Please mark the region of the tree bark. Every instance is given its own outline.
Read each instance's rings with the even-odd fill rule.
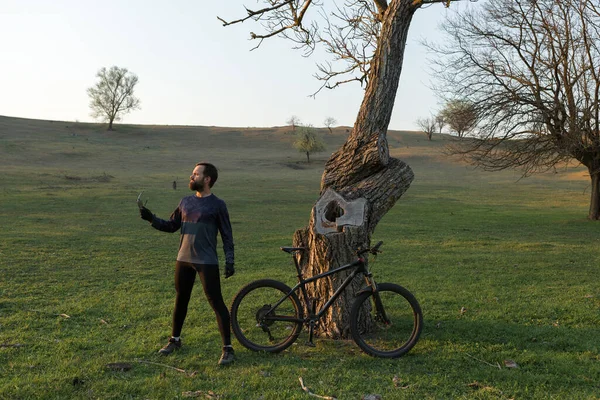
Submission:
[[[305,247],[309,250],[301,255],[299,262],[306,277],[313,276],[353,261],[357,247],[366,247],[370,245],[370,238],[377,224],[409,187],[414,175],[409,166],[400,160],[390,158],[386,136],[399,83],[408,31],[412,17],[417,8],[411,0],[392,0],[382,17],[381,33],[372,63],[364,98],[352,131],[346,143],[327,161],[321,182],[321,196],[313,208],[308,226],[294,233],[294,246]],[[319,327],[319,335],[336,339],[349,337],[349,314],[354,292],[362,287],[363,283],[357,279],[351,286],[327,312]],[[318,309],[327,300],[347,275],[342,273],[330,279],[323,279],[308,288],[309,297],[316,299]]]

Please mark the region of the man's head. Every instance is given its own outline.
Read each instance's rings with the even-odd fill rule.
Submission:
[[[199,162],[195,167],[190,177],[190,181],[189,186],[191,190],[199,191],[201,192],[206,190],[212,188],[218,177],[218,171],[214,165],[206,162]]]

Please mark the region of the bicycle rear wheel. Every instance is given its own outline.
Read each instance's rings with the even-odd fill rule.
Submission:
[[[382,306],[376,306],[376,295],[372,292],[366,292],[358,296],[353,305],[350,318],[351,332],[353,339],[364,352],[374,357],[397,358],[408,352],[418,341],[423,323],[422,311],[415,297],[406,289],[398,285],[389,283],[378,284],[378,293]]]
[[[290,346],[297,338],[302,328],[303,309],[297,295],[286,285],[278,281],[265,279],[252,282],[241,289],[233,300],[231,308],[231,323],[233,332],[240,343],[247,348],[256,351],[279,352]],[[282,300],[281,304],[277,305]]]

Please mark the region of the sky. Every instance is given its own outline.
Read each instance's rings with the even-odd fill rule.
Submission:
[[[49,120],[91,122],[87,88],[94,86],[98,69],[115,65],[135,73],[140,78],[134,94],[141,100],[141,108],[123,116],[122,122],[130,124],[188,125],[235,127],[262,127],[283,126],[293,114],[303,123],[319,127],[327,117],[336,118],[337,125],[352,126],[365,93],[358,83],[350,83],[333,90],[322,90],[315,98],[310,97],[322,84],[314,78],[317,63],[327,60],[322,51],[307,59],[288,41],[277,37],[264,41],[258,49],[250,51],[258,43],[249,39],[251,31],[260,32],[260,25],[252,21],[225,27],[217,20],[217,15],[229,21],[244,16],[244,6],[257,9],[263,4],[254,0],[174,0],[170,1],[138,0],[0,0],[0,115]],[[421,43],[422,38],[436,43],[444,39],[438,27],[447,13],[473,6],[469,1],[453,3],[449,11],[441,3],[417,10],[410,28],[399,89],[390,125],[392,130],[417,130],[415,120],[438,110],[441,106],[429,87],[432,79],[428,71],[427,52]]]

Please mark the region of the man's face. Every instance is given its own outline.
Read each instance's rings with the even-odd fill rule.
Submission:
[[[204,177],[204,165],[200,165],[195,167],[190,177],[189,188],[194,191],[203,191],[208,185],[209,180],[210,182],[210,177]]]

